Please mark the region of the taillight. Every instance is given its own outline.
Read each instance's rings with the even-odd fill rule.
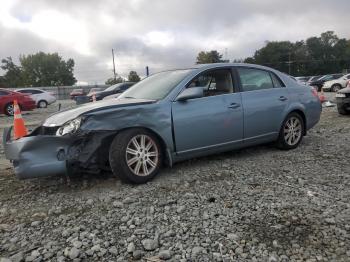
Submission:
[[[311,91],[313,95],[319,99],[318,93],[316,89],[317,88],[312,87],[311,86]]]

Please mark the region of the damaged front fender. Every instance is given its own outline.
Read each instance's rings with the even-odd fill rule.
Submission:
[[[5,128],[3,136],[3,144],[6,158],[10,160],[13,164],[16,176],[20,179],[66,174],[68,170],[67,167],[67,162],[69,146],[73,144],[76,138],[68,136],[64,136],[62,137],[46,135],[34,136],[29,135],[18,140],[11,140],[11,128]]]

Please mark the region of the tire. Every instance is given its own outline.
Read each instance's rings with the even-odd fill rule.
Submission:
[[[13,103],[9,103],[5,105],[4,112],[7,116],[13,116],[14,112]]]
[[[158,173],[162,163],[163,153],[158,138],[152,133],[146,130],[140,128],[123,131],[114,138],[109,151],[109,158],[110,166],[114,175],[118,176],[122,181],[140,184],[144,183],[150,180]],[[150,144],[152,146],[147,148]]]
[[[350,113],[350,112],[342,107],[337,106],[338,113],[342,115],[349,115]]]
[[[47,108],[48,104],[48,102],[44,100],[40,100],[37,105],[38,108]]]
[[[277,147],[283,150],[288,150],[296,148],[301,142],[305,133],[305,124],[303,118],[298,113],[294,112],[291,112],[286,118],[283,122],[282,126],[280,130],[279,137],[277,141]],[[291,130],[291,124],[294,128]],[[293,133],[293,131],[292,130],[298,130]],[[295,138],[295,140],[292,139]],[[297,128],[299,129],[294,129]]]
[[[342,87],[338,84],[334,84],[333,86],[332,84],[331,91],[334,92],[338,92],[341,88]]]

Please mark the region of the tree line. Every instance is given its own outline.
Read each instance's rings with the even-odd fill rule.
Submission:
[[[0,68],[4,71],[4,75],[0,77],[0,87],[32,87],[55,86],[69,86],[74,85],[77,81],[74,75],[74,67],[75,63],[73,59],[64,60],[58,53],[51,53],[37,52],[39,53],[27,55],[20,55],[19,60],[19,65],[15,64],[11,56],[1,60]],[[126,81],[123,77],[118,76],[118,77],[109,78],[106,82],[107,85],[110,85]],[[137,82],[141,80],[136,71],[130,71],[127,81]]]
[[[332,31],[323,32],[319,37],[311,37],[304,40],[294,42],[286,41],[267,41],[265,46],[255,51],[252,57],[234,59],[232,62],[242,62],[256,64],[265,65],[294,76],[298,76],[317,75],[343,72],[345,70],[350,71],[350,39],[340,38]],[[211,63],[226,62],[222,58],[222,54],[215,50],[207,52],[202,51],[198,54],[196,64],[207,63]]]

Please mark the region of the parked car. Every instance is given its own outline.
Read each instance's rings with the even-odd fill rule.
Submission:
[[[110,95],[103,98],[103,100],[115,99],[119,97],[122,93],[118,93],[116,94]]]
[[[120,94],[127,90],[130,87],[136,83],[132,82],[123,82],[125,83],[120,83],[113,85],[109,87],[103,91],[97,92],[95,94],[96,101],[101,100],[105,97],[108,96],[116,94]],[[91,93],[90,95],[88,95],[90,101],[92,101],[93,100],[92,95]]]
[[[302,84],[306,85],[308,80],[312,77],[308,76],[305,76],[303,77],[295,77],[296,80],[301,84]]]
[[[8,90],[2,89],[0,89],[0,114],[5,114],[9,116],[11,116],[14,114],[14,110],[13,105],[14,100],[17,100],[19,106],[22,111],[30,111],[36,108],[36,102],[28,95]]]
[[[92,96],[92,95],[102,91],[104,89],[100,88],[91,88],[88,94],[86,95],[88,96]]]
[[[143,183],[153,178],[164,164],[171,166],[178,161],[264,143],[275,142],[278,147],[285,150],[297,148],[308,130],[318,123],[322,108],[317,93],[310,88],[300,85],[285,74],[270,68],[256,65],[242,64],[221,63],[216,64],[197,65],[192,68],[160,72],[144,79],[123,93],[118,99],[104,100],[86,104],[76,108],[56,113],[48,118],[28,136],[11,142],[11,131],[6,129],[3,136],[6,159],[13,160],[16,175],[20,178],[28,178],[87,171],[96,172],[100,170],[110,170],[123,180],[135,183]]]
[[[319,79],[325,75],[316,75],[318,76],[313,76],[305,83],[308,85],[310,85],[310,83]]]
[[[320,92],[325,82],[331,80],[339,78],[343,76],[345,74],[328,74],[330,75],[326,75],[316,80],[309,83],[310,86],[314,86],[318,88],[316,89]]]
[[[21,88],[23,89],[18,89],[15,91],[23,94],[27,94],[35,101],[38,108],[45,108],[49,105],[53,103],[57,100],[53,92],[49,92],[44,90],[33,88]]]
[[[350,113],[350,81],[348,81],[346,88],[344,88],[338,91],[336,95],[336,101],[337,107],[339,114],[344,115],[349,115]]]
[[[84,90],[82,89],[73,89],[73,90],[70,94],[70,98],[73,100],[75,100],[77,96],[81,96],[85,95]]]
[[[350,73],[339,78],[334,80],[326,81],[323,86],[323,90],[326,91],[338,92],[340,89],[345,88],[347,84],[350,79]]]

